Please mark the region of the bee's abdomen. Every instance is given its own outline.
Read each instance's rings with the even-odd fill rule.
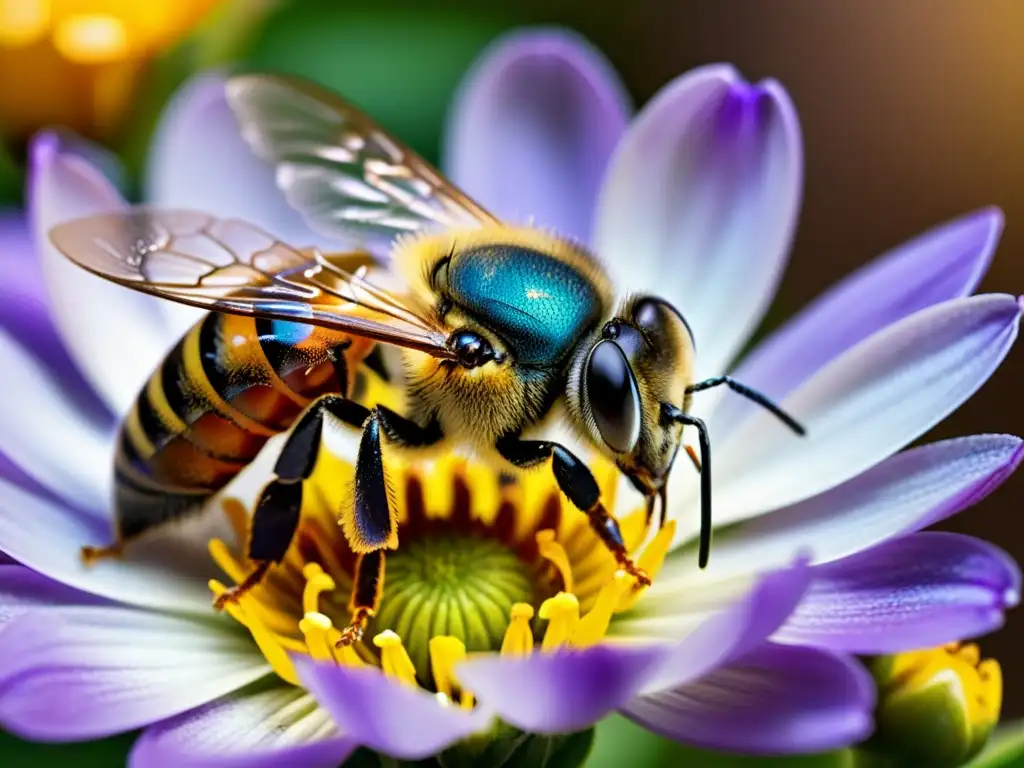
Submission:
[[[170,352],[139,394],[122,427],[115,469],[116,503],[121,536],[126,538],[196,507],[236,476],[256,455],[270,437],[287,429],[306,405],[321,394],[346,390],[348,382],[339,382],[338,375],[355,368],[372,345],[321,329],[298,324],[211,313],[191,329]]]

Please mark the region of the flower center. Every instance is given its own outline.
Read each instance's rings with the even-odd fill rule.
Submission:
[[[544,586],[537,583],[535,571],[505,544],[490,537],[442,534],[415,539],[389,554],[380,610],[370,626],[371,633],[391,630],[402,639],[421,681],[430,680],[429,639],[440,635],[457,638],[470,651],[495,651],[500,648],[513,606],[519,603],[535,605],[542,596],[535,593]]]
[[[632,607],[642,590],[632,577],[620,571],[583,514],[565,505],[551,475],[533,472],[508,483],[485,466],[450,456],[424,468],[392,461],[387,469],[398,521],[399,547],[386,552],[383,588],[378,609],[363,640],[340,647],[341,630],[350,620],[349,602],[357,560],[336,521],[338,510],[351,503],[353,467],[322,452],[305,498],[299,528],[284,560],[270,569],[263,581],[225,609],[248,630],[274,671],[287,682],[300,684],[289,654],[302,653],[321,661],[349,665],[373,665],[397,680],[435,692],[446,701],[473,707],[473,693],[460,690],[453,670],[469,651],[520,655],[568,646],[583,647],[602,641],[615,614]],[[210,541],[210,554],[232,582],[241,583],[252,565],[221,540]],[[675,529],[671,520],[640,553],[637,564],[653,577],[659,571]],[[628,550],[635,551],[645,537],[645,510],[639,509],[619,521]],[[249,515],[238,500],[226,499],[223,507],[240,543],[248,540]],[[603,496],[612,505],[617,477],[614,465],[599,466]],[[215,597],[228,590],[220,581],[210,581]]]

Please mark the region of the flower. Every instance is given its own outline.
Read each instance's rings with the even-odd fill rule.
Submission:
[[[707,571],[697,570],[692,547],[696,506],[694,476],[677,467],[670,493],[673,523],[636,550],[652,567],[666,557],[653,587],[637,594],[568,514],[546,514],[555,486],[543,475],[510,483],[453,456],[436,465],[389,465],[407,525],[374,638],[351,653],[332,648],[350,570],[339,531],[322,514],[343,501],[352,440],[331,435],[321,509],[312,508],[287,562],[226,617],[211,617],[205,542],[224,572],[214,575],[216,593],[241,570],[229,530],[210,531],[227,518],[244,536],[244,511],[273,460],[277,438],[229,490],[225,516],[194,522],[196,530],[143,545],[127,559],[81,568],[77,547],[109,541],[107,497],[114,414],[124,413],[146,375],[195,314],[103,283],[66,263],[42,238],[60,220],[124,204],[88,159],[50,134],[34,142],[31,215],[58,337],[105,406],[76,405],[64,393],[82,383],[74,371],[56,374],[35,356],[32,335],[0,335],[7,389],[0,449],[46,489],[0,482],[0,548],[21,563],[0,569],[7,622],[0,631],[0,724],[30,737],[65,741],[144,727],[132,763],[336,764],[358,743],[400,758],[427,756],[487,727],[493,716],[525,732],[556,733],[584,729],[614,709],[658,732],[702,746],[755,753],[811,752],[857,741],[869,732],[874,686],[848,654],[890,653],[958,640],[996,628],[1020,591],[1017,567],[1003,552],[971,537],[917,531],[978,501],[1011,473],[1023,455],[1018,438],[985,434],[897,452],[969,397],[996,368],[1014,341],[1021,307],[1010,295],[971,295],[994,250],[1002,223],[998,211],[983,210],[928,233],[854,274],[771,336],[737,367],[737,377],[779,399],[809,427],[801,440],[731,397],[697,400],[715,446],[715,514],[720,530]],[[446,166],[456,181],[498,216],[528,219],[591,243],[623,289],[653,288],[684,311],[698,341],[700,374],[724,372],[762,316],[782,271],[799,205],[802,155],[795,111],[778,84],[746,85],[730,67],[705,67],[671,82],[631,123],[622,89],[601,56],[571,35],[545,31],[509,36],[483,57],[455,101]],[[220,78],[194,80],[169,107],[155,141],[147,188],[150,202],[253,220],[291,244],[325,245],[282,201],[269,170],[248,154],[225,102]],[[414,616],[417,598],[438,611],[437,582],[453,575],[454,595],[488,590],[494,610],[470,599],[460,618],[480,622],[477,637]],[[627,528],[639,499],[599,472]],[[450,539],[467,517],[485,529],[481,540]],[[531,609],[548,620],[536,637],[525,627]],[[413,530],[427,518],[449,539]],[[462,661],[475,644],[499,651]],[[514,536],[497,524],[505,508]],[[510,545],[522,543],[526,554],[510,559]]]
[[[955,643],[942,647],[876,658],[873,667],[880,694],[878,709],[878,729],[871,742],[883,754],[900,755],[908,762],[938,767],[963,765],[983,749],[998,720],[1002,701],[1002,678],[999,663],[991,659],[981,661],[977,645]]]

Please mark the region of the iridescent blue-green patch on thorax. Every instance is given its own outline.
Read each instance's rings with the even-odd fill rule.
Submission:
[[[592,283],[574,267],[542,252],[517,246],[489,245],[458,253],[448,265],[447,289],[453,302],[466,310],[469,314],[513,345],[519,363],[527,366],[551,364],[561,360],[585,331],[599,319],[601,300]]]

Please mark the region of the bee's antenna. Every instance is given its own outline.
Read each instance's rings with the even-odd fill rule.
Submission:
[[[724,384],[730,387],[733,391],[765,408],[787,425],[791,430],[802,436],[806,434],[806,429],[765,395],[727,376],[719,376],[688,386],[685,391],[687,395],[716,387]]]
[[[708,563],[711,539],[712,525],[711,498],[711,450],[709,434],[705,423],[700,419],[684,413],[673,405],[666,403],[662,403],[662,418],[666,421],[673,421],[684,425],[693,426],[698,430],[698,434],[701,453],[701,521],[698,560],[698,564],[701,569],[705,568]]]

